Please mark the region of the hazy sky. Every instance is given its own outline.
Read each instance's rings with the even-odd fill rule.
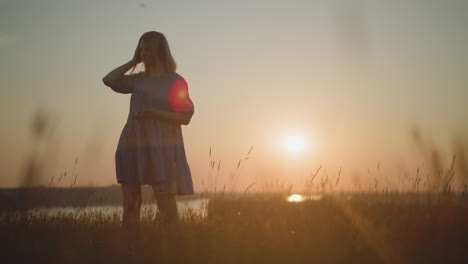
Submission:
[[[0,86],[2,90],[0,116],[2,123],[0,143],[0,187],[18,186],[29,154],[35,149],[41,153],[53,153],[55,158],[48,158],[50,165],[43,178],[44,185],[65,171],[78,176],[77,185],[107,185],[116,183],[114,157],[118,139],[128,114],[130,96],[115,93],[100,80],[110,71],[131,59],[140,34],[154,29],[165,34],[178,65],[178,72],[188,81],[190,94],[195,106],[195,114],[189,126],[183,126],[185,146],[196,189],[200,190],[202,177],[206,183],[209,170],[209,150],[211,144],[213,160],[221,160],[220,182],[228,186],[240,158],[245,157],[250,147],[255,146],[240,175],[239,190],[256,181],[255,188],[272,185],[275,180],[300,187],[306,178],[322,164],[332,178],[342,168],[344,178],[365,173],[380,161],[383,170],[393,178],[397,167],[422,158],[414,148],[410,136],[411,127],[416,126],[450,158],[454,137],[468,135],[468,117],[465,104],[468,98],[468,1],[461,0],[363,1],[220,1],[126,1],[0,0]],[[31,132],[31,119],[38,108],[48,111],[59,121],[54,139],[59,144],[56,152],[46,143],[34,142]],[[289,136],[301,136],[305,142],[302,151],[291,152],[281,143]]]

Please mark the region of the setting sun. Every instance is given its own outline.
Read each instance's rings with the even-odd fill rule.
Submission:
[[[286,148],[288,150],[292,152],[299,152],[303,150],[305,145],[304,138],[300,136],[294,135],[288,135],[284,140],[284,145]]]

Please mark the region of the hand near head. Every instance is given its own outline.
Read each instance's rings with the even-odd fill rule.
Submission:
[[[132,63],[133,61],[134,65],[136,65],[142,62],[142,60],[140,56],[140,48],[139,50],[140,41],[139,41],[134,53],[134,55],[132,59]]]

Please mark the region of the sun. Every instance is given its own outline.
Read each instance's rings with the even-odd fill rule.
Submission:
[[[300,152],[304,150],[305,142],[303,137],[298,135],[289,135],[285,137],[284,140],[283,144],[288,151],[293,152]]]

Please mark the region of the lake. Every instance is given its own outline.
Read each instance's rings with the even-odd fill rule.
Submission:
[[[123,207],[120,205],[90,205],[92,206],[80,207],[65,206],[63,207],[46,207],[30,209],[29,208],[28,212],[34,215],[51,216],[59,216],[57,215],[78,217],[91,214],[92,215],[112,216],[116,214],[122,216],[123,211]],[[177,201],[178,210],[181,215],[187,212],[203,217],[207,216],[207,206],[209,199],[194,199],[188,200]],[[141,208],[141,212],[150,211],[156,212],[158,206],[154,203],[144,203]]]

